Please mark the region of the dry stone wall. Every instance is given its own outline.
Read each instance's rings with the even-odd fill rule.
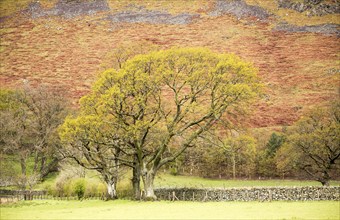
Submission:
[[[340,186],[335,186],[333,187],[268,187],[240,188],[208,189],[186,188],[160,188],[155,190],[155,193],[160,200],[169,200],[173,201],[177,200],[188,201],[310,201],[331,200],[340,201]]]

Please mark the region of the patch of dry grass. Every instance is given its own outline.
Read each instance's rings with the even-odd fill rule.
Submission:
[[[8,16],[19,11],[27,9],[28,5],[34,0],[1,0],[0,3],[0,17]],[[50,8],[54,6],[57,1],[58,0],[39,0],[40,4],[45,8]]]
[[[31,20],[18,18],[4,22],[0,31],[0,56],[1,60],[0,71],[0,86],[12,87],[21,84],[23,79],[28,79],[33,85],[41,83],[64,88],[77,104],[78,99],[89,91],[92,83],[102,69],[100,65],[104,62],[108,62],[106,56],[112,49],[126,42],[148,42],[156,44],[162,49],[174,46],[185,47],[206,47],[218,52],[228,52],[233,53],[253,63],[259,69],[259,73],[268,90],[268,100],[259,103],[256,107],[256,113],[250,122],[256,127],[288,125],[295,121],[303,112],[300,106],[307,107],[336,97],[339,80],[338,74],[324,74],[331,69],[338,69],[338,62],[340,47],[337,36],[326,36],[318,34],[273,32],[271,23],[259,23],[253,18],[238,20],[232,16],[227,15],[218,17],[204,17],[189,25],[140,24],[123,23],[117,24],[102,20],[100,15],[95,15],[67,20],[54,17]],[[192,5],[194,11],[202,5],[191,2],[180,4],[184,0],[174,1],[141,1],[133,0],[138,4],[145,4],[151,9],[166,8],[173,4],[177,4],[177,13]],[[271,8],[275,7],[275,1],[263,1],[247,0],[250,4],[261,3],[263,7]],[[116,1],[110,0],[110,4],[118,2],[117,9],[127,6],[131,1]],[[11,0],[2,0],[2,4],[9,4]]]

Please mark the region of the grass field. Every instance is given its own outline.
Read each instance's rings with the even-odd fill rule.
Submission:
[[[332,201],[306,202],[231,202],[209,202],[205,203],[195,202],[136,202],[121,200],[105,202],[103,201],[62,201],[47,200],[43,201],[32,201],[22,202],[12,205],[5,205],[1,207],[1,219],[340,219],[340,203]]]

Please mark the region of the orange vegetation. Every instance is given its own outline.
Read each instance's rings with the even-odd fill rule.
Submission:
[[[118,45],[125,42],[150,41],[165,49],[173,46],[184,47],[207,47],[215,51],[224,52],[232,52],[253,63],[258,67],[260,75],[267,87],[267,94],[262,101],[256,104],[253,117],[249,120],[253,127],[264,127],[288,125],[297,120],[302,113],[311,106],[328,101],[338,95],[339,73],[338,57],[340,49],[338,37],[318,34],[304,33],[289,33],[272,31],[271,23],[260,23],[251,18],[242,20],[238,20],[231,16],[211,17],[205,16],[188,25],[142,24],[130,24],[124,23],[116,24],[93,17],[79,17],[72,20],[66,20],[59,18],[43,18],[35,20],[28,19],[18,14],[18,16],[2,21],[0,34],[1,38],[0,50],[1,54],[0,79],[0,87],[14,87],[22,84],[22,79],[27,79],[33,84],[43,84],[64,89],[75,102],[90,90],[91,85],[102,70],[101,65],[106,59],[106,54]]]

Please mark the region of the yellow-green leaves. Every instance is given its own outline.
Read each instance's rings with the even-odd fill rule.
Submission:
[[[81,99],[81,117],[90,115],[98,120],[106,119],[112,126],[123,130],[130,135],[136,137],[157,124],[173,129],[178,129],[181,134],[188,129],[205,123],[212,117],[218,120],[229,108],[229,112],[234,108],[245,108],[249,100],[253,100],[261,91],[261,84],[256,74],[257,70],[250,64],[231,54],[217,54],[207,49],[201,48],[174,48],[172,49],[153,52],[148,54],[138,55],[127,61],[116,70],[110,69],[102,73],[98,81],[94,84],[92,92]]]
[[[231,54],[218,54],[203,48],[174,48],[167,50],[156,51],[148,54],[138,55],[125,62],[118,68],[104,71],[94,86],[91,93],[81,99],[81,108],[79,116],[67,119],[61,129],[60,134],[66,142],[73,143],[80,141],[84,145],[90,142],[89,146],[102,147],[110,143],[109,137],[113,137],[119,140],[119,145],[115,145],[115,149],[121,149],[123,145],[140,159],[139,163],[147,163],[148,167],[155,170],[177,157],[197,139],[199,135],[208,130],[224,117],[228,117],[229,112],[239,115],[248,107],[249,101],[254,99],[261,91],[261,84],[257,75],[257,70],[250,64]],[[125,155],[127,160],[132,155]],[[85,145],[84,151],[88,151]]]
[[[20,95],[20,92],[7,89],[0,89],[0,111],[3,110],[7,110],[14,109],[19,107],[19,104],[15,97]]]

